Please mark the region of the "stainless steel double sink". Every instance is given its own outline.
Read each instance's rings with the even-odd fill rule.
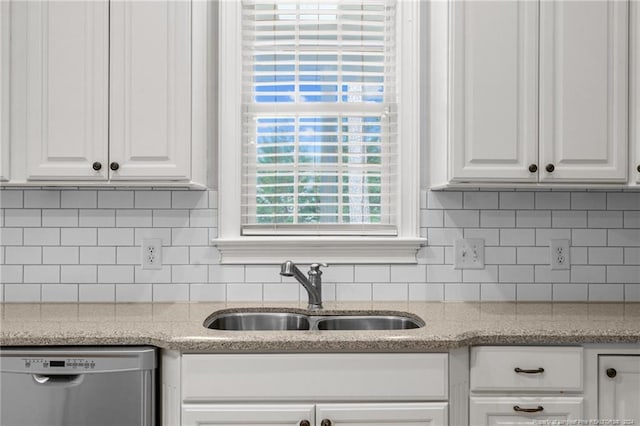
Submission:
[[[324,314],[320,313],[306,314],[282,311],[245,311],[243,312],[217,312],[208,317],[203,325],[210,329],[230,331],[293,331],[320,330],[400,330],[415,329],[425,326],[424,322],[417,318],[401,313],[366,313]]]

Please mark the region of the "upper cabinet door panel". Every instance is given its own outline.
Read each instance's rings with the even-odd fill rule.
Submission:
[[[117,1],[111,3],[111,25],[110,160],[119,164],[119,169],[111,174],[111,179],[135,179],[188,180],[190,176],[191,114],[191,57],[190,53],[191,37],[191,3],[184,1]]]
[[[538,89],[538,2],[502,0],[498,1],[451,1],[452,13],[451,95],[452,99],[451,124],[451,181],[479,180],[522,181],[537,181],[537,173],[529,171],[529,166],[537,163]]]
[[[553,164],[555,170],[551,173],[541,169],[541,181],[586,181],[623,182],[627,181],[628,117],[628,82],[629,2],[621,0],[598,0],[594,1],[544,1],[540,2],[541,26],[540,67],[541,71],[540,90],[540,147],[542,165]]]
[[[630,4],[631,12],[631,57],[632,61],[631,72],[631,94],[632,98],[631,107],[631,121],[630,125],[631,135],[631,143],[635,150],[635,158],[632,158],[631,173],[636,183],[640,184],[640,1],[635,1]]]
[[[10,53],[10,13],[9,2],[0,2],[0,181],[4,181],[9,180],[9,176],[10,135],[9,131],[10,115],[9,116],[10,100],[9,71],[10,67],[9,57]]]
[[[106,163],[108,159],[107,145],[108,127],[108,2],[99,0],[90,2],[68,1],[41,1],[26,2],[26,100],[25,124],[27,143],[27,178],[35,180],[54,180],[63,179],[86,180],[103,180],[107,177],[106,166],[96,171],[92,166],[94,162]]]

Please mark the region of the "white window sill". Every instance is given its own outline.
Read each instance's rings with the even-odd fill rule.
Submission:
[[[220,264],[279,264],[286,260],[291,260],[297,263],[306,264],[317,262],[330,264],[406,264],[417,263],[416,256],[418,250],[427,243],[426,239],[418,238],[360,237],[358,238],[348,237],[245,237],[239,239],[216,239],[211,242],[217,247],[220,253]]]

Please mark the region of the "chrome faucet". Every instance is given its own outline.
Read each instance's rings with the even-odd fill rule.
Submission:
[[[288,260],[281,264],[281,268],[280,275],[290,277],[292,276],[304,287],[308,294],[308,310],[315,311],[323,308],[322,303],[321,279],[322,271],[319,270],[321,266],[327,267],[327,265],[323,263],[314,263],[310,265],[310,269],[308,273],[308,278],[304,276],[304,275],[296,265],[292,261]]]

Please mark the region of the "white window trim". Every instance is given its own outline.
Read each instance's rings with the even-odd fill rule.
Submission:
[[[397,10],[397,51],[398,75],[399,182],[399,202],[401,207],[398,217],[398,235],[391,237],[322,237],[242,236],[241,232],[242,128],[241,112],[242,74],[241,1],[219,1],[218,44],[218,143],[219,147],[218,176],[218,238],[212,241],[220,253],[220,264],[276,264],[288,259],[301,263],[317,262],[338,263],[417,263],[416,254],[420,247],[426,244],[426,240],[419,237],[420,195],[420,126],[421,122],[420,105],[421,82],[420,73],[420,10],[422,2],[411,0],[399,0]]]

